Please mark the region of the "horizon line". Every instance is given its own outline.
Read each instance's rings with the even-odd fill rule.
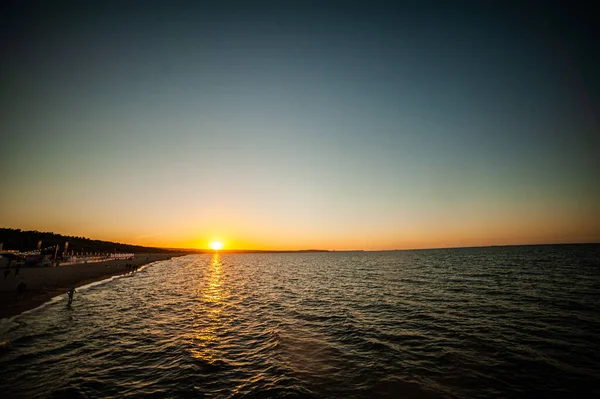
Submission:
[[[212,253],[218,253],[237,252],[244,253],[260,252],[271,253],[318,252],[384,252],[407,251],[433,250],[452,249],[463,249],[480,248],[503,247],[532,246],[569,245],[600,245],[600,241],[567,242],[547,243],[508,244],[494,244],[486,245],[464,246],[436,247],[393,249],[294,249],[234,249],[227,249],[215,250],[208,248],[204,249],[186,248],[155,247],[158,248],[173,251],[190,251]]]
[[[436,247],[408,248],[380,249],[362,249],[358,248],[352,249],[318,249],[314,248],[300,249],[226,249],[215,250],[208,248],[189,248],[158,246],[150,246],[112,241],[106,241],[99,239],[84,237],[67,235],[48,231],[32,230],[24,230],[19,228],[9,227],[0,227],[0,229],[14,230],[18,230],[22,232],[37,232],[37,233],[58,235],[68,237],[73,237],[86,239],[94,241],[102,241],[122,245],[134,246],[151,249],[157,249],[174,251],[213,253],[218,252],[225,253],[229,252],[246,253],[259,253],[257,252],[272,253],[315,252],[382,252],[405,251],[452,249],[484,248],[497,247],[530,246],[557,245],[595,245],[600,244],[600,241],[586,241],[545,243],[497,244]]]

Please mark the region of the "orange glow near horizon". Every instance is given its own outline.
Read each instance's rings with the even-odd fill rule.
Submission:
[[[515,205],[489,204],[467,209],[453,208],[452,212],[442,209],[430,211],[416,207],[409,212],[401,210],[383,213],[374,208],[372,215],[326,212],[304,218],[298,218],[294,212],[276,211],[277,216],[292,221],[284,223],[268,214],[255,214],[249,209],[222,206],[214,211],[188,215],[180,218],[159,214],[155,218],[128,219],[129,223],[115,224],[92,213],[84,225],[73,215],[61,218],[50,211],[27,223],[7,218],[6,227],[52,232],[59,234],[152,247],[210,250],[380,250],[538,244],[600,242],[600,226],[595,222],[599,215],[595,206],[572,208],[566,205],[537,203],[520,208]]]

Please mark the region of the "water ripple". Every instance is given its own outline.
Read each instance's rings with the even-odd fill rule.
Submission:
[[[208,255],[187,256],[153,264],[133,276],[82,289],[69,309],[62,300],[0,325],[0,341],[6,342],[0,353],[2,397],[207,397],[222,398],[321,397],[344,398],[350,397],[477,398],[489,397],[588,396],[600,393],[600,255],[599,246],[550,246],[366,253]]]

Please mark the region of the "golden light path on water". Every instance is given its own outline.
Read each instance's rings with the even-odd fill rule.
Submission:
[[[203,320],[198,319],[194,321],[195,330],[192,334],[192,343],[190,351],[195,358],[210,362],[215,361],[218,357],[214,350],[215,345],[210,345],[219,338],[217,338],[217,331],[223,329],[222,316],[223,310],[225,306],[225,290],[223,286],[222,270],[223,266],[220,255],[216,252],[210,260],[206,268],[207,278],[201,280],[200,285],[196,291],[200,296],[199,300],[195,303],[197,307],[202,307],[201,313]],[[200,312],[196,313],[199,317]]]

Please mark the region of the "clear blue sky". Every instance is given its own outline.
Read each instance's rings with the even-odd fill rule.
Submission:
[[[538,6],[416,6],[390,7],[376,4],[328,7],[229,4],[225,6],[158,5],[94,8],[79,5],[4,9],[1,77],[0,140],[0,225],[153,245],[204,247],[215,236],[232,247],[366,249],[600,240],[598,85],[598,45],[591,27],[591,12]]]

